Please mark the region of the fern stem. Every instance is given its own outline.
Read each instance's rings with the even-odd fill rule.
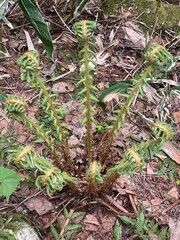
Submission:
[[[115,136],[119,131],[125,120],[125,117],[130,108],[131,105],[134,99],[134,98],[141,87],[141,86],[146,80],[149,74],[152,72],[153,68],[154,67],[149,66],[141,75],[140,79],[137,81],[133,89],[131,89],[131,93],[130,94],[127,98],[123,106],[119,112],[113,125],[112,128],[109,133],[107,138],[105,138],[101,145],[98,156],[100,161],[103,163],[106,161],[106,157],[108,152],[109,152],[111,146],[114,138]]]
[[[39,86],[43,93],[47,101],[47,105],[48,105],[51,112],[53,116],[53,123],[57,133],[59,139],[62,143],[62,149],[64,156],[70,167],[72,166],[72,162],[69,150],[67,139],[64,133],[64,130],[61,122],[59,118],[53,103],[45,86],[42,79],[39,76],[37,72],[36,77],[36,81],[37,81]]]
[[[55,148],[54,145],[54,139],[47,134],[37,123],[33,122],[31,118],[23,114],[19,114],[20,118],[24,123],[26,125],[28,125],[31,130],[34,131],[44,139],[51,151],[54,157],[56,163],[60,168],[61,170],[65,170],[64,167],[64,165],[62,163],[62,158]]]
[[[89,59],[87,48],[88,50],[88,45],[87,40],[85,40],[84,45],[84,50],[85,50],[83,59],[84,59],[85,76],[86,80],[84,83],[87,90],[86,91],[86,96],[87,100],[85,105],[86,111],[87,109],[86,116],[87,121],[86,124],[86,131],[87,129],[86,136],[86,143],[88,159],[88,161],[89,165],[92,161],[92,130],[91,113],[91,106],[92,102],[90,97],[90,93],[91,91],[90,87],[92,83],[91,82],[89,68],[89,63],[88,59]]]
[[[94,108],[92,103],[98,101],[94,95],[93,96],[93,92],[97,91],[97,88],[93,86],[93,78],[90,74],[92,73],[90,72],[96,72],[96,61],[93,59],[96,55],[91,48],[95,48],[93,43],[94,39],[93,33],[95,29],[95,22],[91,21],[83,20],[79,22],[74,24],[74,29],[76,33],[77,37],[80,42],[80,46],[83,46],[82,50],[79,53],[82,58],[80,62],[81,67],[80,70],[80,74],[81,78],[78,84],[84,84],[83,88],[79,94],[83,94],[84,96],[83,100],[82,100],[81,104],[85,105],[82,113],[83,117],[82,125],[84,124],[86,128],[86,141],[87,157],[89,165],[91,164],[93,159],[92,148],[92,121],[95,121],[93,116],[96,112]]]

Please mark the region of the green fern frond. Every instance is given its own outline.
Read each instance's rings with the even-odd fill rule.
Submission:
[[[48,159],[41,157],[39,157],[36,161],[36,167],[40,172],[44,173],[43,175],[39,175],[36,180],[36,186],[39,188],[43,187],[41,186],[46,186],[46,189],[49,196],[51,196],[53,192],[57,191],[61,191],[66,184],[65,180],[63,179],[61,171],[57,168],[53,166],[54,165],[50,163]]]
[[[80,41],[89,40],[87,39],[92,39],[93,37],[92,33],[95,31],[96,27],[96,23],[93,21],[82,20],[81,22],[78,22],[73,25],[73,27],[75,31],[77,37]]]
[[[165,123],[154,123],[152,129],[156,138],[156,139],[146,141],[142,141],[139,145],[135,145],[132,147],[127,149],[124,155],[124,159],[117,166],[110,168],[107,172],[103,177],[104,181],[104,185],[108,185],[109,183],[114,181],[120,174],[132,174],[137,170],[141,170],[145,163],[143,159],[150,153],[152,155],[156,152],[160,151],[165,141],[166,141],[172,138],[173,134],[173,132],[172,127]]]
[[[142,160],[140,156],[140,155],[137,150],[139,149],[136,148],[135,150],[135,146],[134,148],[128,148],[126,151],[124,159],[125,158],[128,162],[128,160],[132,162],[136,162],[135,163],[137,167],[137,168],[141,169],[142,167]]]
[[[79,63],[80,65],[80,76],[81,78],[77,85],[83,85],[83,89],[78,94],[83,96],[83,100],[81,101],[81,105],[84,105],[84,109],[82,112],[83,121],[82,119],[82,125],[85,125],[87,131],[86,136],[86,146],[87,150],[88,158],[89,165],[92,161],[92,122],[94,122],[95,121],[93,115],[96,114],[96,110],[91,104],[98,101],[94,94],[94,93],[99,90],[94,86],[93,85],[93,76],[92,78],[91,72],[96,72],[96,61],[92,58],[96,56],[96,55],[92,49],[90,48],[94,47],[94,45],[92,41],[94,41],[94,38],[93,33],[96,27],[95,23],[96,22],[84,20],[74,24],[73,27],[75,31],[77,37],[80,42],[80,47],[81,45],[83,49],[81,50],[79,54],[82,59],[81,59]]]
[[[4,111],[7,116],[10,116],[16,119],[17,121],[22,123],[37,135],[42,137],[45,142],[46,142],[56,161],[58,165],[61,169],[64,169],[64,167],[61,161],[61,157],[59,153],[56,151],[55,146],[55,140],[45,131],[44,131],[42,126],[37,122],[35,122],[27,115],[26,114],[28,107],[26,103],[23,99],[23,98],[15,96],[8,96],[8,97],[4,103]]]
[[[154,43],[150,45],[145,54],[145,58],[149,64],[150,64],[156,68],[164,71],[168,71],[168,69],[175,63],[173,55],[169,52],[162,46],[157,43]]]
[[[52,100],[53,96],[55,95],[50,93],[51,89],[45,85],[45,81],[41,79],[40,74],[38,71],[39,61],[39,56],[38,52],[34,50],[26,53],[21,57],[18,59],[18,63],[20,66],[22,73],[22,80],[26,78],[32,87],[35,87],[39,92],[39,97],[41,97],[44,108],[45,113],[48,115],[54,126],[58,138],[62,145],[62,151],[67,162],[70,168],[72,162],[71,161],[71,155],[70,157],[68,142],[66,138],[66,132],[64,126],[61,121],[59,115],[60,110],[58,109],[57,108],[57,103]]]
[[[4,103],[4,111],[5,115],[9,117],[14,117],[12,116],[18,117],[19,115],[24,113],[27,112],[28,108],[27,104],[22,97],[10,95],[9,94],[5,102]]]
[[[37,71],[38,73],[39,61],[40,63],[39,55],[38,51],[34,50],[27,52],[22,55],[17,61],[18,65],[20,65],[21,79],[22,80],[27,80],[29,83],[34,84],[34,81],[36,77]]]
[[[156,43],[154,43],[148,48],[146,54],[145,52],[145,57],[147,61],[148,66],[147,67],[139,76],[133,79],[132,80],[134,86],[128,89],[129,93],[130,92],[128,96],[124,94],[124,96],[126,100],[124,104],[119,112],[117,116],[114,117],[114,122],[111,127],[107,138],[103,141],[101,143],[99,155],[99,159],[103,164],[106,160],[106,155],[109,150],[112,143],[116,134],[118,133],[121,127],[125,120],[126,114],[129,113],[131,105],[133,101],[135,96],[137,95],[138,91],[142,94],[143,94],[142,90],[142,86],[143,84],[147,84],[147,80],[148,78],[152,78],[156,74],[157,70],[166,71],[169,69],[170,65],[174,65],[174,59],[172,55],[162,46]]]
[[[156,122],[158,123],[154,123],[153,125],[153,129],[152,129],[156,138],[161,138],[165,140],[166,141],[172,139],[172,138],[174,134],[172,127],[166,123]]]
[[[142,84],[146,82],[147,77],[149,76],[149,72],[153,71],[152,70],[152,68],[150,65],[140,76],[138,79],[138,80],[134,86],[130,90],[130,92],[128,96],[126,96],[126,100],[124,104],[118,112],[117,116],[114,116],[113,119],[112,127],[111,127],[107,137],[101,144],[102,146],[100,147],[99,156],[100,161],[103,163],[106,161],[106,155],[109,150],[115,136],[119,131],[122,125],[124,124],[127,113],[129,113],[129,110],[134,99],[134,98],[140,89]]]

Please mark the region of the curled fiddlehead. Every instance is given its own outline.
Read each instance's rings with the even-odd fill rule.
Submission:
[[[80,42],[80,46],[82,47],[82,50],[80,50],[79,54],[81,58],[80,63],[80,76],[81,78],[78,84],[81,84],[83,87],[79,94],[83,96],[83,101],[80,103],[84,105],[84,109],[82,112],[83,119],[82,124],[84,124],[86,128],[87,132],[86,133],[86,144],[88,159],[89,165],[92,161],[92,122],[94,122],[95,121],[93,116],[96,112],[94,107],[93,107],[92,103],[98,101],[94,94],[94,92],[98,91],[96,87],[93,86],[93,78],[91,74],[91,72],[96,72],[96,62],[94,59],[96,55],[92,49],[93,46],[94,48],[94,42],[93,44],[94,38],[93,33],[95,29],[95,23],[96,22],[83,20],[83,21],[74,24],[74,29],[77,37]]]
[[[51,196],[53,192],[57,191],[61,191],[65,185],[66,184],[63,178],[60,170],[52,165],[46,158],[40,157],[36,162],[36,166],[39,170],[39,171],[43,173],[43,175],[39,175],[36,180],[36,186],[39,188],[43,187],[41,186],[46,186],[47,193]]]
[[[27,80],[30,84],[34,83],[35,78],[38,71],[39,64],[40,58],[39,60],[39,55],[38,51],[34,50],[27,52],[22,55],[17,61],[17,62],[20,66],[21,78],[23,80]]]
[[[174,134],[172,127],[165,123],[158,122],[156,123],[152,123],[152,124],[151,128],[153,133],[155,137],[155,139],[152,139],[148,141],[142,141],[139,146],[139,152],[143,152],[144,156],[145,154],[149,154],[150,151],[151,153],[151,155],[155,153],[160,151],[165,142],[171,139],[173,139],[172,138]]]
[[[35,164],[36,158],[37,157],[32,146],[25,146],[27,147],[21,146],[16,146],[15,148],[9,151],[10,153],[8,157],[8,161],[11,162],[13,162],[17,167],[21,167],[25,169],[27,169],[31,168],[31,169],[35,168]]]
[[[61,191],[66,184],[68,183],[77,184],[77,182],[76,178],[72,177],[65,172],[61,172],[60,169],[57,168],[53,166],[54,165],[50,163],[48,159],[42,157],[38,157],[40,158],[36,160],[36,167],[39,171],[43,173],[43,175],[39,175],[36,180],[36,186],[39,188],[41,188],[41,186],[45,185],[48,195],[51,196],[53,192],[57,191]]]
[[[27,112],[28,108],[27,104],[22,97],[10,95],[9,94],[5,102],[4,103],[4,112],[6,116],[11,117],[18,117],[22,115],[20,114],[25,114],[23,113]]]
[[[97,161],[93,161],[90,165],[86,173],[86,177],[87,181],[91,183],[91,184],[96,183],[103,183],[103,179],[101,175],[102,166]]]
[[[172,127],[166,123],[160,122],[156,122],[158,123],[154,123],[152,129],[154,134],[157,139],[159,138],[163,140],[161,141],[166,141],[172,139],[172,138],[174,134]]]
[[[169,52],[161,45],[160,45],[157,43],[152,43],[147,50],[145,54],[145,59],[147,60],[148,64],[154,66],[155,69],[163,70],[164,71],[168,71],[174,63],[175,62],[174,59],[173,55]]]

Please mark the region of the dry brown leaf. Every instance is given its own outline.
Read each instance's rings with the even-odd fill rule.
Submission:
[[[166,159],[168,157],[166,155],[158,154],[156,152],[155,156],[156,156],[162,161]]]
[[[149,85],[143,85],[143,90],[145,94],[145,95],[147,98],[149,104],[151,102],[155,104],[160,101],[161,96],[158,94],[156,89]]]
[[[110,33],[109,37],[110,45],[113,41],[115,36],[115,30],[113,28]]]
[[[54,208],[53,204],[44,197],[34,197],[30,199],[25,203],[25,204],[30,211],[31,211],[35,210],[40,216],[45,214],[50,211],[54,209]]]
[[[35,50],[32,40],[28,32],[24,30],[24,31],[26,38],[27,45],[28,49],[28,51]]]
[[[89,235],[87,238],[87,240],[95,240],[92,235]]]
[[[166,214],[165,214],[158,216],[158,220],[157,218],[158,221],[159,226],[160,225],[164,225],[169,223],[169,216]]]
[[[122,206],[122,202],[120,200],[116,200],[114,199],[110,196],[106,195],[106,197],[110,202],[112,204],[116,207],[121,211],[127,213],[129,212]]]
[[[169,141],[168,141],[163,145],[162,149],[168,156],[178,164],[180,164],[180,154],[179,150],[177,150],[173,144]]]
[[[95,225],[99,226],[100,224],[98,220],[95,216],[91,214],[87,214],[85,217],[84,222],[86,223]]]
[[[97,65],[103,65],[104,66],[106,62],[106,59],[110,57],[110,54],[109,53],[105,53],[104,51],[102,52],[100,52],[96,54],[96,59]]]
[[[155,173],[153,169],[148,162],[146,170],[148,175],[152,175],[155,174]]]
[[[151,240],[157,240],[158,239],[156,234],[151,232],[148,233],[148,234]]]
[[[178,199],[179,195],[177,187],[173,187],[168,193],[168,195],[176,199]]]
[[[153,211],[153,207],[149,200],[144,200],[146,201],[142,201],[142,203],[143,209],[144,209],[149,212],[152,212]]]
[[[122,28],[124,31],[125,35],[125,39],[129,40],[136,48],[140,49],[144,49],[146,45],[146,39],[143,34],[142,32],[138,32],[134,30],[130,27],[122,27]]]
[[[151,200],[151,204],[155,206],[157,206],[161,204],[164,200],[159,198],[155,198]]]
[[[121,188],[125,188],[125,186],[126,182],[122,176],[119,176],[116,182],[116,185],[120,186]]]
[[[64,93],[73,92],[74,90],[74,85],[69,83],[64,82],[61,82],[54,84],[52,90],[54,93]]]
[[[103,231],[104,233],[108,232],[113,228],[114,224],[116,218],[114,217],[112,217],[108,216],[107,218],[103,218],[102,221],[102,225]]]
[[[106,103],[110,102],[112,99],[115,99],[118,103],[117,98],[119,101],[119,96],[118,98],[119,93],[111,93],[107,95],[103,98],[103,102]]]
[[[79,141],[77,137],[73,135],[72,135],[68,141],[69,146],[72,147],[77,146],[75,145],[79,144]]]
[[[0,80],[2,80],[6,78],[10,78],[12,76],[9,74],[2,74],[4,75],[0,75]]]
[[[172,113],[175,123],[179,123],[180,121],[180,112],[178,111],[179,112],[174,112]]]
[[[97,45],[100,52],[104,51],[103,40],[102,41],[103,35],[102,34],[98,34],[96,37],[96,45]]]

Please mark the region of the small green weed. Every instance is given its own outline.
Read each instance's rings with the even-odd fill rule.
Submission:
[[[108,126],[108,124],[104,122],[101,123],[96,126],[96,128],[97,132],[102,133],[104,133],[106,129]]]
[[[176,180],[174,179],[178,179],[180,178],[180,173],[179,169],[178,164],[175,163],[172,159],[168,158],[167,158],[163,160],[160,165],[158,169],[158,173],[156,173],[160,176],[165,175],[167,175],[171,181]],[[178,180],[176,184],[178,185]]]
[[[18,228],[18,223],[22,218],[22,214],[16,214],[10,215],[12,214],[7,213],[5,217],[0,216],[0,240],[15,240],[14,234],[10,231],[16,231]]]
[[[52,225],[50,226],[50,230],[52,235],[54,239],[63,240],[73,240],[76,235],[78,231],[82,229],[82,224],[73,222],[78,220],[76,219],[82,218],[85,214],[85,212],[75,212],[72,210],[68,211],[65,206],[64,208],[63,206],[63,217],[60,219],[59,217],[57,221],[58,229],[60,231],[57,231],[55,227]]]
[[[154,234],[154,237],[156,234],[157,239],[160,240],[167,240],[169,236],[168,229],[167,227],[162,229],[161,231],[159,228],[158,223],[156,223],[153,219],[147,218],[145,217],[142,211],[139,211],[136,219],[134,219],[124,216],[119,216],[120,219],[123,224],[130,226],[131,229],[133,229],[133,232],[136,236],[137,234],[138,239],[143,240],[152,240],[151,234]]]

